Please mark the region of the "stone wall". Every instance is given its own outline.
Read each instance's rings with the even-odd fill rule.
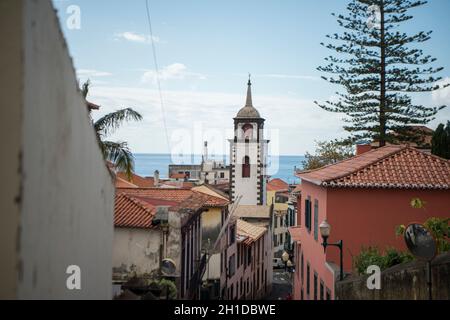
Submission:
[[[366,284],[368,276],[352,277],[336,284],[336,294],[338,299],[345,300],[424,300],[428,299],[428,292],[426,266],[426,262],[420,261],[414,261],[407,263],[395,266],[386,270],[381,273],[381,290],[369,290]],[[432,273],[433,299],[450,300],[450,252],[434,258],[432,265]]]

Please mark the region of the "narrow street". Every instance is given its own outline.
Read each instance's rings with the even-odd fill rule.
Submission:
[[[287,296],[291,293],[292,288],[291,281],[291,274],[283,270],[285,269],[274,269],[273,274],[273,280],[272,291],[270,295],[265,300],[286,300]]]

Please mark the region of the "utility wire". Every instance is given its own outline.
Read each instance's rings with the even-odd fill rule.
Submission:
[[[164,101],[161,88],[161,83],[159,75],[159,68],[156,51],[156,47],[154,39],[152,25],[150,12],[149,5],[149,0],[145,0],[146,5],[146,9],[148,24],[150,36],[150,40],[152,45],[152,50],[154,63],[155,73],[155,77],[159,93],[160,103],[162,113],[163,123],[168,149],[169,154],[171,154],[171,150],[168,132],[166,120]]]

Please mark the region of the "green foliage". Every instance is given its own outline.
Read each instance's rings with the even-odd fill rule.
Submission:
[[[378,141],[382,147],[388,142],[408,141],[415,142],[420,138],[414,130],[409,130],[408,126],[425,124],[434,119],[434,115],[445,106],[433,107],[414,104],[411,94],[435,91],[450,84],[440,86],[435,83],[443,78],[434,74],[441,72],[444,68],[432,66],[436,59],[423,52],[424,43],[430,39],[431,31],[421,31],[414,34],[403,33],[404,28],[403,24],[414,18],[409,14],[409,10],[426,4],[425,0],[352,0],[348,4],[346,14],[333,14],[343,31],[327,36],[329,44],[321,44],[337,55],[325,58],[325,65],[317,68],[325,74],[322,78],[334,85],[342,86],[343,92],[336,92],[338,99],[316,104],[325,110],[344,114],[346,124],[343,128],[350,133],[350,138],[354,141],[367,138]],[[377,17],[372,8],[379,8],[379,21],[372,19]]]
[[[167,289],[169,292],[169,299],[173,300],[177,298],[177,288],[174,282],[170,280],[162,278],[164,279],[154,280],[149,284],[152,285],[156,285],[161,291],[163,295],[166,295]]]
[[[437,246],[437,253],[440,254],[445,252],[450,251],[450,243],[449,239],[450,235],[450,228],[449,224],[450,218],[440,218],[432,217],[427,220],[424,225],[431,233],[435,237]]]
[[[359,255],[354,258],[354,267],[359,274],[365,274],[368,267],[372,265],[376,265],[380,267],[381,270],[384,270],[398,264],[404,263],[413,260],[413,256],[407,252],[401,252],[393,248],[388,248],[383,255],[378,248],[373,246],[363,247]]]
[[[118,171],[125,172],[130,180],[134,169],[134,158],[126,142],[114,142],[105,140],[105,138],[119,128],[124,122],[133,121],[141,121],[142,117],[139,113],[130,108],[125,108],[105,115],[93,123],[99,145],[105,159],[112,162]],[[83,84],[81,88],[82,95],[86,98],[89,92],[90,84],[89,80]]]
[[[434,133],[432,139],[432,154],[439,156],[446,159],[450,159],[450,121],[447,121],[447,125],[445,126],[441,122],[437,128]]]
[[[450,225],[449,227],[450,218],[442,218],[432,217],[427,219],[423,224],[428,231],[432,234],[436,241],[437,249],[437,255],[445,252],[450,251]],[[411,207],[417,209],[425,209],[426,202],[418,198],[413,198],[411,201]],[[396,227],[396,232],[395,232],[397,236],[403,236],[406,229],[406,226],[402,224]]]
[[[343,144],[342,142],[335,140],[327,142],[328,141],[322,141],[316,142],[317,146],[315,151],[315,155],[311,155],[308,151],[305,155],[305,159],[302,163],[303,167],[303,170],[311,170],[315,169],[344,160],[348,158],[353,156],[353,148],[349,145]]]

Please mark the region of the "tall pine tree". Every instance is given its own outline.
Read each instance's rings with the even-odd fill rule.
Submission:
[[[408,10],[426,4],[426,1],[406,0],[351,0],[347,7],[348,15],[332,14],[344,30],[341,34],[327,35],[331,43],[322,45],[338,53],[339,57],[330,56],[325,59],[328,64],[317,69],[329,75],[321,77],[330,82],[344,87],[344,93],[337,92],[338,99],[315,104],[328,111],[344,113],[345,130],[349,132],[352,141],[369,138],[379,142],[379,146],[384,146],[386,142],[417,141],[416,130],[408,130],[408,125],[416,125],[425,124],[434,119],[434,115],[445,106],[431,107],[414,104],[411,98],[411,93],[434,91],[441,88],[435,83],[443,78],[433,76],[444,68],[431,66],[436,59],[424,54],[420,48],[423,43],[430,39],[431,31],[409,35],[398,30],[401,24],[412,19],[412,16],[407,14]]]

